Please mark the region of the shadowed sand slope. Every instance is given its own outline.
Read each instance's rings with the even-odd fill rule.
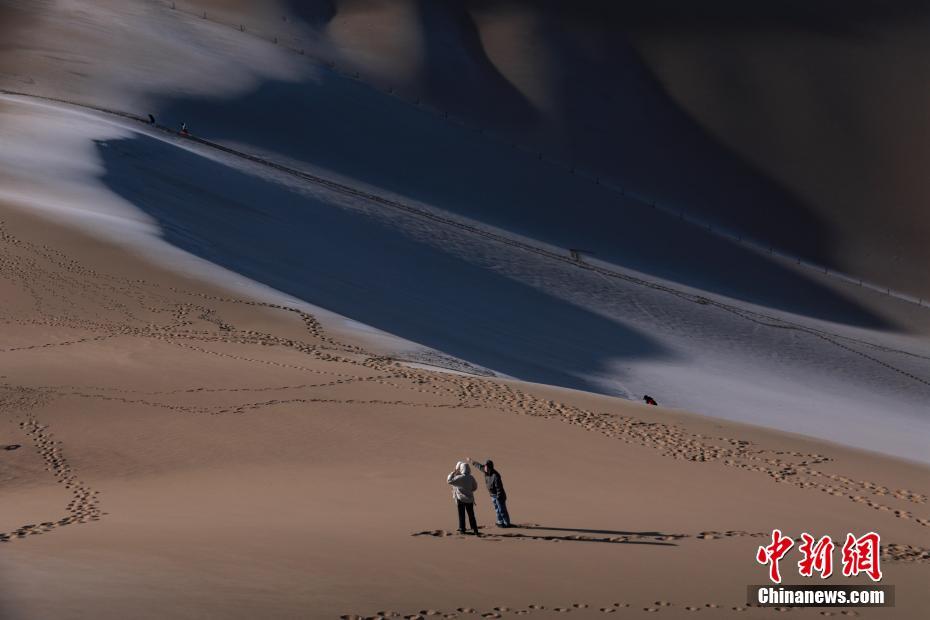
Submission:
[[[748,9],[720,0],[694,7],[682,1],[613,3],[597,0],[575,3],[524,0],[503,3],[348,0],[302,3],[209,2],[146,3],[77,1],[71,6],[3,2],[5,36],[0,68],[2,83],[15,88],[154,109],[151,97],[168,93],[220,97],[250,92],[267,79],[302,82],[312,57],[334,62],[383,92],[389,88],[407,101],[420,100],[487,129],[671,206],[806,258],[922,297],[927,293],[922,239],[928,227],[920,206],[925,201],[922,171],[928,142],[921,81],[907,78],[922,73],[928,16],[922,3],[854,3],[839,11],[835,2],[769,4]],[[258,109],[256,122],[232,117],[216,133],[230,140],[277,113]],[[222,116],[220,102],[180,113],[202,112],[206,119]],[[272,87],[282,106],[300,106],[300,98]],[[315,137],[292,122],[290,130],[309,142]],[[122,25],[103,38],[94,35],[115,21]],[[276,37],[289,48],[261,44]],[[260,146],[276,147],[279,137]],[[285,50],[303,49],[306,57]]]
[[[583,378],[603,370],[611,359],[659,359],[669,354],[657,341],[616,321],[608,320],[546,292],[509,279],[415,238],[380,218],[339,208],[330,197],[308,196],[269,181],[249,175],[156,140],[141,138],[129,142],[117,141],[100,144],[100,153],[107,170],[104,182],[158,221],[165,240],[202,258],[311,303],[407,339],[525,380],[591,389]]]
[[[184,120],[201,135],[275,157],[307,162],[326,171],[333,171],[355,183],[362,183],[563,248],[578,247],[597,257],[672,280],[765,305],[829,320],[878,327],[885,321],[804,277],[748,250],[699,231],[681,221],[558,170],[520,150],[506,149],[492,140],[419,111],[324,69],[316,80],[302,84],[270,83],[235,101],[188,100],[162,106],[159,117],[173,127]]]
[[[742,298],[831,319],[874,325],[881,322],[857,309],[819,310],[849,302],[807,303],[809,284],[774,273],[770,287],[756,287],[736,277],[726,283],[714,275],[727,270],[707,253],[701,268],[663,263],[665,253],[680,245],[677,224],[624,209],[634,203],[542,162],[531,163],[533,154],[504,148],[500,142],[446,124],[383,91],[383,77],[403,92],[465,117],[472,126],[494,126],[494,132],[544,150],[637,192],[767,241],[821,263],[832,264],[833,232],[808,206],[720,146],[669,99],[638,58],[615,21],[638,23],[649,20],[610,13],[592,26],[593,7],[553,10],[516,3],[497,9],[480,4],[352,2],[304,5],[297,15],[272,2],[246,11],[242,3],[180,3],[174,12],[168,3],[104,3],[74,14],[32,7],[28,14],[37,25],[13,38],[3,58],[23,80],[7,75],[10,87],[155,113],[174,126],[186,121],[202,135],[297,159],[393,191],[471,215],[564,246],[586,248],[635,268]],[[379,58],[398,66],[377,74],[374,83],[353,84],[290,50],[297,46],[336,60],[341,69]],[[28,45],[28,37],[69,42],[53,54],[41,54]],[[114,19],[125,25],[110,39],[99,41],[91,35]],[[266,43],[272,32],[288,38],[289,49]],[[404,53],[392,46],[409,40],[419,42]],[[371,28],[382,28],[385,40],[371,35]]]
[[[344,0],[328,23],[328,34],[342,53],[381,80],[393,80],[436,105],[594,171],[638,191],[810,259],[926,297],[926,274],[912,266],[928,262],[923,242],[928,225],[920,207],[926,200],[922,163],[927,159],[926,94],[922,81],[909,78],[924,73],[929,14],[924,3],[825,2],[753,4],[751,8],[726,0],[695,4],[681,1],[613,3],[601,0],[567,3],[545,1],[401,3],[409,9],[401,13],[386,3]],[[499,74],[535,108],[523,124],[515,125],[506,118],[511,96],[491,86]],[[457,79],[438,84],[426,66],[458,66]],[[400,33],[420,32],[423,43],[399,52]],[[384,37],[366,37],[372,23],[380,23]],[[467,70],[447,53],[449,49],[468,59]],[[490,108],[503,114],[497,124],[487,113]],[[477,28],[481,46],[473,45],[472,27]]]
[[[540,15],[527,8],[520,12],[467,10],[458,2],[344,3],[323,32],[336,47],[331,53],[341,67],[358,66],[363,80],[382,91],[401,92],[404,99],[424,102],[493,133],[583,169],[635,192],[691,212],[712,216],[708,219],[771,241],[774,222],[783,211],[792,221],[791,234],[777,234],[780,247],[803,252],[810,259],[829,264],[830,231],[796,198],[718,145],[665,95],[620,32],[606,31],[573,13]],[[194,118],[203,130],[232,141],[245,140],[254,145],[329,165],[309,152],[296,152],[286,144],[288,135],[306,145],[322,140],[319,123],[341,126],[327,111],[305,107],[313,86],[285,88],[271,83],[258,97],[249,97],[249,109],[261,115],[261,100],[271,97],[300,117],[289,119],[283,132],[269,124],[263,140],[245,134],[240,120],[246,108],[226,110],[216,102],[179,102],[166,110],[171,118]],[[364,165],[379,148],[400,146],[396,139],[385,142],[378,131],[342,138],[357,148],[354,161]],[[365,126],[370,122],[370,108],[344,110],[347,124]],[[427,148],[446,150],[439,144],[406,138]],[[472,159],[459,165],[462,174],[477,162]],[[325,146],[338,149],[338,141],[326,140]],[[546,174],[564,175],[562,171],[550,168]],[[381,108],[391,102],[371,103]]]
[[[899,12],[889,4],[886,19],[853,18],[828,32],[772,22],[749,28],[725,24],[671,31],[660,28],[644,32],[639,39],[642,53],[668,90],[691,115],[718,138],[800,197],[834,234],[833,256],[836,263],[851,271],[925,297],[930,290],[927,270],[914,267],[928,263],[926,240],[930,225],[925,206],[930,196],[925,171],[930,160],[930,129],[925,112],[930,98],[926,80],[914,78],[925,74],[930,51],[926,43],[930,20],[930,10]],[[782,225],[787,227],[801,224],[789,216]]]
[[[730,285],[735,276],[748,283],[765,280],[758,303],[780,289],[787,295],[810,283],[806,305],[828,317],[844,309],[828,303],[854,293],[804,278],[783,263],[765,260],[711,237],[690,237],[684,229],[662,246],[665,255],[646,240],[620,246],[624,252],[601,273],[568,259],[563,249],[516,237],[501,228],[474,228],[474,220],[418,203],[407,206],[364,193],[282,171],[128,121],[113,121],[58,105],[17,100],[7,117],[32,128],[27,133],[8,131],[10,145],[30,144],[34,157],[11,165],[18,177],[12,196],[39,209],[68,214],[79,223],[100,222],[93,229],[178,267],[226,282],[231,272],[407,339],[407,345],[390,345],[385,351],[405,358],[417,343],[512,377],[639,399],[643,393],[659,394],[664,403],[924,460],[925,407],[928,385],[924,340],[808,319],[665,282],[619,267],[638,253],[650,253],[671,269],[686,269],[710,288]],[[729,270],[728,279],[703,273],[688,262],[696,254]],[[850,299],[885,313],[895,310],[874,296]],[[888,409],[880,436],[870,431],[875,408]],[[35,184],[49,167],[62,170],[53,183]],[[919,316],[900,314],[900,320],[919,326]],[[110,134],[115,137],[88,142],[86,136]],[[550,222],[556,235],[558,214],[553,208]]]

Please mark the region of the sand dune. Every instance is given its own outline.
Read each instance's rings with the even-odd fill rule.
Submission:
[[[568,5],[543,1],[432,3],[346,1],[331,3],[315,24],[333,46],[327,56],[355,64],[376,83],[390,84],[431,104],[668,203],[814,261],[921,296],[927,295],[927,281],[902,265],[927,261],[922,248],[927,224],[921,213],[925,130],[923,86],[905,77],[922,72],[927,12],[920,2],[906,2],[880,7],[870,2],[795,4],[743,7],[733,2],[687,3],[682,1],[613,3],[596,0]]]
[[[122,3],[96,3],[76,20],[49,10],[32,9],[33,29],[19,28],[4,55],[13,87],[25,80],[31,91],[146,111],[164,108],[172,123],[191,122],[215,136],[345,170],[347,154],[353,161],[352,173],[378,185],[390,180],[397,191],[431,190],[405,181],[395,169],[375,174],[383,161],[380,151],[403,140],[385,129],[366,127],[373,103],[353,95],[352,106],[335,111],[306,84],[326,79],[285,49],[299,49],[350,72],[359,71],[364,82],[429,104],[503,137],[621,185],[632,194],[644,196],[809,260],[922,297],[925,285],[900,266],[920,259],[920,218],[916,183],[892,175],[918,169],[908,165],[872,166],[868,175],[861,173],[867,162],[846,161],[856,150],[845,143],[875,126],[875,141],[888,134],[889,143],[870,152],[904,152],[918,122],[913,109],[892,112],[863,100],[862,130],[847,131],[833,123],[809,124],[818,117],[802,108],[782,106],[784,120],[747,119],[730,131],[701,110],[725,110],[708,86],[675,82],[675,45],[686,46],[718,22],[727,27],[777,28],[807,36],[813,46],[823,35],[813,26],[786,18],[788,9],[757,13],[754,23],[728,3],[715,3],[696,11],[672,2],[662,10],[636,3],[617,10],[596,1],[558,10],[548,3],[469,4],[443,3],[427,10],[415,2],[259,3],[221,2],[157,4],[144,10]],[[836,145],[837,153],[816,154],[811,161],[830,162],[832,173],[783,154],[813,148],[794,141],[779,147],[758,133],[770,126],[778,136],[808,136],[811,143]],[[865,5],[850,15],[849,21],[873,20],[877,28],[893,28],[916,8],[887,9],[888,16]],[[897,65],[904,52],[865,46],[857,58],[865,66]],[[444,162],[449,173],[422,175],[419,181],[452,188],[447,176],[474,164],[474,155]],[[130,35],[107,43],[91,37],[111,19],[123,23]],[[18,40],[69,41],[68,51],[51,53],[16,44]],[[777,70],[755,72],[772,78],[764,87],[788,96],[799,89],[777,82]],[[356,146],[349,154],[333,149],[332,130],[348,131],[344,141]],[[817,26],[833,14],[826,4],[806,18]],[[886,133],[879,121],[898,118],[902,127]],[[764,110],[743,98],[731,99],[742,110]],[[414,143],[449,153],[442,140]],[[602,208],[623,213],[613,195]],[[220,98],[246,94],[235,107]],[[447,190],[435,198],[454,203],[455,194]],[[236,70],[221,66],[224,58],[236,58]],[[259,41],[277,38],[283,46],[262,46]],[[713,71],[697,70],[687,75],[711,76]],[[393,159],[403,163],[411,156],[395,153]],[[288,140],[301,142],[300,151],[288,147]],[[128,62],[99,61],[124,55]],[[253,128],[261,128],[263,139],[250,134]],[[272,110],[270,101],[289,103]],[[153,37],[144,24],[156,24]],[[863,93],[888,90],[880,85]],[[211,19],[194,19],[206,11]]]
[[[51,131],[46,152],[57,154],[53,162],[40,158],[19,172],[21,179],[39,179],[65,149],[63,119],[80,120],[83,136],[98,135],[88,159],[86,137],[70,161],[99,161],[94,183],[83,182],[83,165],[60,176],[75,181],[46,184],[43,190],[11,194],[42,210],[68,219],[173,266],[249,290],[256,282],[406,340],[383,351],[401,357],[422,345],[506,376],[635,398],[642,393],[660,393],[668,404],[924,460],[925,344],[921,338],[881,333],[885,320],[855,309],[858,303],[922,330],[922,308],[884,303],[878,295],[856,297],[856,288],[815,281],[802,290],[804,275],[682,229],[677,237],[680,254],[664,256],[671,274],[686,265],[695,251],[705,259],[687,272],[700,282],[731,287],[735,278],[768,283],[753,306],[691,288],[680,288],[623,266],[650,256],[648,245],[623,244],[598,272],[568,259],[565,237],[555,246],[537,239],[527,244],[507,230],[487,225],[496,213],[481,210],[480,202],[452,213],[349,178],[332,185],[330,171],[318,170],[322,177],[283,173],[277,168],[184,141],[162,131],[149,132],[140,122],[101,117],[63,105],[12,98],[29,121]],[[851,328],[763,308],[767,298],[806,290],[806,300],[788,299],[827,317],[863,323],[870,328]],[[550,215],[521,230],[559,233],[557,202]],[[880,437],[869,430],[874,410],[894,402]],[[715,261],[721,266],[741,264],[726,280],[705,271]],[[35,145],[38,129],[30,129],[28,141]],[[63,197],[83,196],[78,204]]]
[[[326,616],[434,611],[460,618],[471,613],[598,616],[607,611],[687,616],[692,608],[723,614],[778,615],[744,607],[743,583],[751,581],[754,546],[770,526],[834,532],[879,527],[886,542],[886,578],[909,596],[900,598],[895,617],[917,617],[927,556],[926,469],[785,435],[569,391],[407,367],[339,339],[308,314],[181,280],[111,247],[4,208],[3,296],[29,311],[4,310],[3,321],[20,335],[2,351],[3,441],[23,445],[20,450],[3,452],[5,501],[20,508],[4,512],[2,570],[6,617],[177,617]],[[488,537],[471,541],[450,533],[454,515],[441,476],[452,454],[493,454],[507,474],[517,529],[488,528],[488,504],[479,496],[479,515]],[[717,569],[693,572],[709,556]]]
[[[927,263],[925,240],[929,224],[920,205],[926,201],[925,164],[928,158],[926,108],[929,93],[922,82],[909,77],[923,72],[928,54],[925,34],[930,17],[923,3],[905,3],[872,8],[863,14],[850,10],[813,12],[818,24],[833,23],[832,28],[766,21],[749,28],[723,23],[669,31],[661,28],[641,33],[639,49],[671,95],[713,135],[796,194],[834,234],[833,259],[849,270],[923,296],[929,291],[925,273],[908,270],[905,265]],[[792,229],[803,223],[789,217],[780,224]]]
[[[0,618],[310,618],[641,617],[922,617],[930,601],[925,579],[930,559],[927,461],[930,317],[926,309],[727,240],[641,200],[649,194],[824,262],[883,280],[889,263],[849,258],[878,239],[894,239],[909,216],[899,210],[872,239],[844,226],[805,176],[781,169],[778,149],[752,150],[694,102],[714,101],[714,89],[681,82],[679,51],[714,45],[692,33],[708,27],[748,28],[746,12],[728,1],[685,10],[681,5],[521,2],[89,2],[0,2],[0,478]],[[881,532],[885,582],[898,588],[894,609],[773,609],[746,605],[746,585],[766,580],[754,553],[775,527],[791,535]],[[476,495],[481,537],[459,535],[445,474],[464,457],[494,459],[506,477],[514,529],[497,528],[485,489]],[[899,17],[855,9],[844,29],[862,20],[896,29]],[[919,253],[912,246],[897,286],[920,285]],[[791,6],[753,14],[790,31],[814,26],[783,21]],[[662,407],[638,405],[643,393],[656,395]],[[788,583],[806,582],[785,562]],[[834,575],[829,584],[870,583]],[[176,134],[188,122],[194,138]]]

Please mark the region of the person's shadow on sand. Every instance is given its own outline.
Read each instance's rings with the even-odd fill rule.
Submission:
[[[551,527],[534,524],[523,525],[515,524],[511,527],[518,529],[541,530],[549,531],[568,532],[583,534],[597,534],[613,536],[629,536],[660,537],[683,538],[685,535],[677,534],[670,534],[652,531],[650,532],[625,531],[577,528]]]
[[[674,541],[689,537],[684,534],[671,534],[659,532],[642,532],[611,530],[600,530],[581,528],[548,527],[535,524],[514,524],[502,531],[488,531],[483,525],[478,528],[484,531],[482,535],[489,540],[512,539],[526,539],[552,541],[585,542],[590,542],[614,544],[628,544],[666,546],[678,546]],[[447,537],[456,534],[442,530],[428,530],[412,534],[416,536]],[[543,531],[550,532],[563,532],[563,535],[542,533]],[[523,532],[519,530],[537,530],[541,533]]]

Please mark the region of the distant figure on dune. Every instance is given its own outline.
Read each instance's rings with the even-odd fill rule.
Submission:
[[[657,406],[657,402],[655,399],[648,395],[644,395],[643,399],[646,404],[648,405]]]
[[[476,537],[480,535],[474,511],[474,493],[477,488],[477,482],[471,474],[469,465],[465,462],[459,461],[454,469],[447,477],[447,483],[452,486],[452,494],[457,506],[459,527],[458,528],[459,533],[465,534],[465,514],[467,513],[472,531]]]
[[[179,130],[180,135],[185,136],[190,136],[189,131],[186,123],[182,123],[180,131]]]
[[[511,527],[510,517],[506,505],[507,498],[500,473],[495,469],[493,461],[489,459],[483,464],[473,459],[469,459],[477,468],[484,473],[486,486],[492,500],[496,513],[496,525],[500,527],[507,528]]]
[[[152,114],[148,114],[149,124],[153,126],[157,125],[156,124],[156,120],[155,118]]]

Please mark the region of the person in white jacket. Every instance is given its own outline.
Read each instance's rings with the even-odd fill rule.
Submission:
[[[452,486],[452,494],[457,506],[459,527],[458,528],[459,533],[465,534],[465,516],[467,512],[472,531],[476,537],[480,535],[474,511],[474,493],[478,487],[477,482],[470,472],[470,466],[466,463],[461,461],[456,464],[455,468],[447,477],[447,483]]]

